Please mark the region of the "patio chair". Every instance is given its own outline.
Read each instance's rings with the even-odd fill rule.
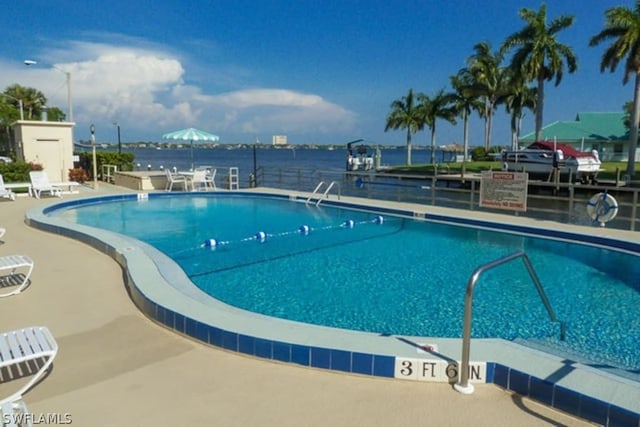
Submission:
[[[217,170],[218,169],[212,169],[210,173],[206,175],[205,180],[205,188],[207,185],[211,187],[212,190],[217,191],[217,188],[215,182],[215,178]]]
[[[32,427],[33,425],[32,419],[28,416],[29,412],[25,402],[22,399],[14,402],[5,402],[0,407],[0,412],[2,416],[1,422],[3,422],[2,426],[7,427]]]
[[[39,199],[43,192],[48,193],[52,196],[62,197],[62,193],[60,188],[51,184],[49,181],[48,177],[44,171],[32,171],[29,173],[31,184],[31,188],[35,197]]]
[[[0,257],[0,272],[4,270],[11,270],[8,275],[0,275],[0,288],[3,292],[0,293],[0,298],[21,293],[28,285],[30,276],[33,270],[34,264],[33,260],[27,256],[23,255],[10,255]],[[18,269],[23,269],[27,269],[26,273],[15,274]]]
[[[183,189],[187,192],[188,186],[188,182],[186,176],[177,173],[172,173],[171,170],[167,168],[166,170],[167,182],[165,189],[167,191],[172,191],[174,184],[182,185]]]
[[[4,198],[8,198],[11,200],[15,200],[15,193],[10,189],[5,187],[5,186],[2,174],[0,174],[0,197]]]
[[[0,243],[5,243],[1,240],[2,238],[6,232],[6,229],[2,227],[0,227]]]
[[[0,407],[4,410],[10,407],[7,403],[14,403],[18,405],[24,393],[39,381],[47,373],[53,362],[58,350],[58,344],[47,327],[36,326],[0,333],[0,370],[3,383],[30,376],[29,380],[20,386],[18,390],[6,397],[0,399]]]
[[[216,189],[215,184],[212,179],[212,176],[215,176],[215,170],[214,168],[210,176],[209,173],[206,169],[196,169],[194,172],[190,182],[193,191],[205,191],[212,190]]]

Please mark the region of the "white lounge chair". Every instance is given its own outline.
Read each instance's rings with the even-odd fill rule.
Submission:
[[[8,198],[12,200],[15,200],[15,193],[10,189],[5,187],[5,186],[2,174],[0,174],[0,197],[4,198]]]
[[[182,185],[184,190],[187,191],[188,187],[188,182],[186,176],[177,174],[177,172],[172,174],[171,170],[167,168],[166,170],[167,182],[165,189],[167,191],[172,191],[174,184]]]
[[[0,333],[0,370],[3,383],[25,377],[32,376],[26,383],[21,385],[17,391],[4,398],[0,399],[0,407],[5,408],[7,403],[18,403],[22,398],[23,394],[27,391],[43,377],[51,366],[58,350],[58,345],[48,328],[38,326],[29,327],[8,332]]]
[[[43,192],[48,192],[52,196],[62,197],[62,193],[60,188],[55,186],[50,183],[48,177],[44,171],[32,171],[29,173],[31,184],[31,188],[35,197],[39,199]]]
[[[3,242],[2,240],[1,240],[5,233],[6,233],[6,229],[2,227],[0,227],[0,242],[4,243]]]
[[[5,292],[0,293],[0,298],[20,293],[29,283],[29,279],[34,266],[33,260],[27,256],[23,255],[10,255],[0,257],[0,291],[9,288],[11,288]],[[22,268],[26,268],[28,272],[21,274],[15,274],[17,270]],[[11,270],[8,275],[1,273],[4,270]]]
[[[28,415],[29,411],[26,404],[23,400],[12,402],[5,402],[0,407],[0,411],[2,414],[1,422],[4,427],[33,427],[33,421],[32,417]]]

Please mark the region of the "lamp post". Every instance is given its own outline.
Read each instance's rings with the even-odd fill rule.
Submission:
[[[16,98],[12,96],[2,93],[0,93],[0,95],[4,96],[11,99],[18,101],[20,114],[20,120],[23,121],[24,119],[23,103],[22,99]]]
[[[91,137],[92,151],[93,174],[93,186],[94,190],[98,188],[97,175],[97,166],[96,155],[95,132],[95,127],[92,123],[90,126]]]
[[[69,122],[73,122],[72,96],[71,73],[68,71],[63,70],[55,65],[52,65],[52,69],[53,68],[65,74],[66,78],[67,92],[67,112],[68,118],[67,116]],[[24,60],[24,64],[27,66],[35,65],[39,62],[32,60]]]
[[[120,127],[119,122],[113,122],[113,125],[117,127],[117,132],[118,150],[119,155],[121,152],[121,138]]]

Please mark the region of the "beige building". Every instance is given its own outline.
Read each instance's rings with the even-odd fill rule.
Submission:
[[[69,170],[74,168],[73,145],[73,129],[75,122],[59,122],[20,120],[12,123],[14,137],[12,150],[16,153],[17,160],[41,164],[50,181],[59,182],[69,180]]]
[[[285,135],[273,135],[272,140],[272,144],[275,145],[287,145],[287,136]]]

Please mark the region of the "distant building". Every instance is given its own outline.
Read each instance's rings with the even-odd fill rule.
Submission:
[[[625,114],[621,112],[590,112],[577,114],[575,121],[557,121],[542,127],[542,140],[549,141],[570,145],[581,151],[597,150],[602,161],[628,161],[628,129],[624,124]],[[528,145],[535,141],[535,131],[520,138],[520,145]],[[636,156],[640,158],[637,151]]]
[[[287,145],[287,136],[285,135],[273,135],[272,140],[272,144],[275,145]]]

